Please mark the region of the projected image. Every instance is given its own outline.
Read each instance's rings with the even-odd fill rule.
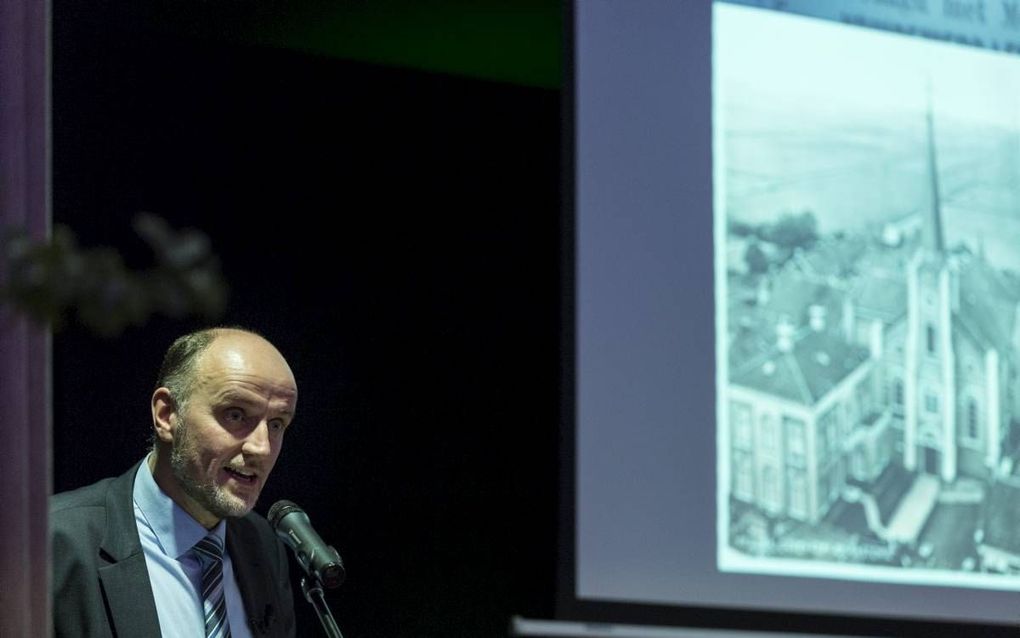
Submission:
[[[718,567],[724,571],[1020,589],[1020,57],[744,7],[716,4],[714,23],[714,102],[719,474]]]

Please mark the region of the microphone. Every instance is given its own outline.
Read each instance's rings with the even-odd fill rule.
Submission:
[[[299,506],[289,500],[279,500],[271,507],[268,514],[269,523],[286,545],[290,547],[306,573],[327,588],[335,588],[343,582],[346,575],[342,560],[336,549],[326,544],[311,526],[308,516]]]

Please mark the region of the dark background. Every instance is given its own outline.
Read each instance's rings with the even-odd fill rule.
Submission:
[[[300,386],[298,417],[258,508],[263,514],[279,497],[294,500],[307,511],[318,530],[346,558],[348,581],[327,597],[345,636],[505,636],[511,614],[551,618],[554,603],[560,346],[560,92],[555,88],[444,72],[354,61],[233,36],[236,15],[222,14],[198,29],[168,21],[153,6],[124,9],[55,0],[53,7],[53,218],[72,229],[83,246],[114,245],[133,267],[145,268],[152,258],[129,224],[138,211],[154,211],[176,228],[196,227],[208,235],[232,291],[223,323],[245,324],[265,334],[289,359]],[[60,492],[120,473],[143,456],[151,424],[148,402],[162,353],[174,337],[202,323],[158,318],[110,340],[71,324],[54,337],[54,489]],[[310,606],[298,597],[299,635],[320,635]]]

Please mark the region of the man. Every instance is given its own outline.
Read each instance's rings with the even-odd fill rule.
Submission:
[[[251,511],[276,461],[296,408],[297,388],[293,374],[280,352],[261,336],[242,329],[220,328],[197,331],[176,340],[166,353],[151,403],[154,443],[150,454],[125,474],[53,498],[51,504],[54,624],[56,636],[217,636],[294,636],[294,614],[286,551],[264,518]]]

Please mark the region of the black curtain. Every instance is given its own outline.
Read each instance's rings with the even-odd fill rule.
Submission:
[[[150,257],[129,224],[138,211],[153,211],[178,228],[195,227],[209,235],[232,291],[223,323],[245,324],[267,335],[291,361],[300,385],[298,416],[258,508],[263,514],[276,499],[288,498],[303,506],[322,535],[339,549],[348,566],[348,582],[327,597],[347,638],[363,636],[503,636],[511,614],[551,617],[555,566],[559,345],[559,93],[552,91],[318,58],[289,51],[232,45],[126,26],[57,1],[53,29],[53,221],[70,226],[84,246],[115,245],[133,268],[145,267]],[[151,422],[147,405],[162,352],[176,335],[201,325],[197,322],[156,318],[113,339],[97,337],[72,323],[56,335],[54,347],[54,483],[58,492],[122,472],[143,455]],[[316,618],[298,593],[299,635],[320,635]]]

